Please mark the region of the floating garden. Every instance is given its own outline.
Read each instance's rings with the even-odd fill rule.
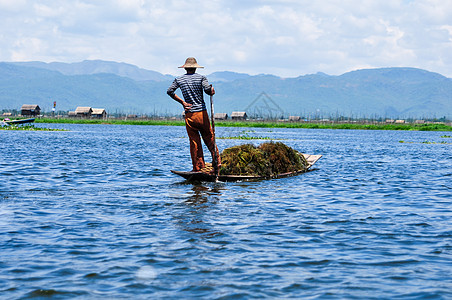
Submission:
[[[62,129],[57,129],[47,128],[37,127],[33,125],[3,125],[5,126],[0,126],[0,130],[19,131],[67,131]]]
[[[368,130],[403,130],[426,131],[452,131],[452,126],[441,124],[414,124],[410,123],[400,124],[370,124],[348,123],[322,123],[310,122],[306,123],[300,122],[287,122],[265,121],[248,121],[216,121],[215,125],[219,127],[236,127],[259,128],[296,128],[319,129],[345,129]],[[103,120],[99,119],[74,119],[62,118],[58,119],[48,118],[43,118],[35,120],[36,123],[60,123],[83,124],[105,124],[128,125],[150,125],[173,126],[184,126],[185,122],[182,120],[136,120],[130,119],[126,120],[114,119]]]

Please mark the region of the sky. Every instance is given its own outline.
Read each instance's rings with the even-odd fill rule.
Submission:
[[[307,0],[190,0],[0,0],[0,61],[24,61],[63,62],[69,63],[96,59],[128,63],[143,68],[173,75],[181,74],[182,70],[177,67],[182,65],[187,57],[194,56],[204,68],[200,73],[207,74],[219,71],[227,71],[251,74],[271,74],[283,77],[293,77],[320,72],[335,76],[358,69],[388,67],[415,67],[452,77],[452,0]]]

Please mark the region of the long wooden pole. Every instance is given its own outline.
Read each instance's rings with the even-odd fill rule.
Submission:
[[[216,181],[218,180],[219,172],[218,163],[217,150],[215,134],[214,112],[213,97],[213,95],[210,95],[211,113],[211,123],[213,135],[214,153],[215,154],[211,157],[214,159],[212,159],[215,176]]]

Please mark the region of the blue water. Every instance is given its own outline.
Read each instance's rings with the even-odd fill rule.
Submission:
[[[375,131],[288,129],[252,129],[246,134],[277,139],[304,153],[324,155],[313,171],[295,177],[255,182],[221,183],[189,183],[170,173],[170,169],[191,170],[187,141],[184,127],[36,124],[53,128],[64,128],[70,131],[47,132],[0,131],[0,299],[50,298],[55,299],[145,299],[166,298],[243,299],[266,298],[340,299],[452,299],[452,147],[444,132]],[[233,136],[243,133],[244,128],[217,128],[217,136]],[[219,139],[220,150],[244,142],[239,140]]]

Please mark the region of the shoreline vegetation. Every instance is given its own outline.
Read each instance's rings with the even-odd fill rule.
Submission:
[[[376,124],[348,123],[339,123],[317,122],[313,121],[309,122],[289,122],[267,121],[215,121],[215,127],[237,127],[260,128],[296,128],[319,129],[344,129],[367,130],[403,130],[426,131],[452,131],[452,126],[441,123],[411,124],[413,123],[396,124],[374,123]],[[145,120],[135,119],[109,119],[105,120],[99,119],[80,119],[58,118],[40,118],[35,120],[35,123],[56,123],[79,124],[100,124],[123,125],[138,125],[171,126],[185,126],[184,120],[157,120],[149,119]]]
[[[36,127],[33,125],[27,124],[29,125],[16,125],[4,126],[0,126],[0,130],[20,131],[66,131],[68,130],[60,129],[44,128],[40,127]]]

